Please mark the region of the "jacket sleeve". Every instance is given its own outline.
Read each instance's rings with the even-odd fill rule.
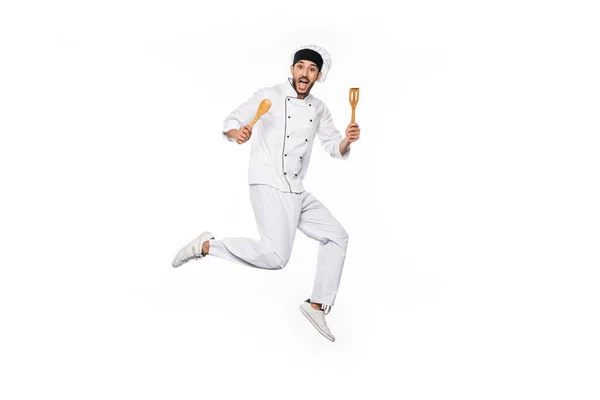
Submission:
[[[228,117],[224,121],[222,134],[225,140],[233,141],[235,140],[226,136],[227,132],[232,129],[240,129],[241,127],[250,123],[256,114],[260,102],[266,97],[263,89],[260,89],[249,99],[243,103],[236,109],[230,113]]]
[[[350,154],[350,147],[344,156],[341,154],[339,148],[341,142],[343,138],[339,131],[335,128],[332,116],[326,105],[323,105],[323,110],[321,114],[319,125],[316,133],[323,147],[332,157],[344,160],[347,160]]]

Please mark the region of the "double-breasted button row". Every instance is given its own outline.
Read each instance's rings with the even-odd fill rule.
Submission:
[[[308,120],[311,122],[313,122],[313,120],[311,119]],[[289,119],[292,117],[288,115],[288,119]]]
[[[292,99],[290,98],[286,99],[289,101]],[[310,106],[311,106],[310,102],[309,105]]]
[[[309,139],[305,138],[305,142],[309,141],[307,140]],[[291,137],[289,136],[291,135],[286,135],[287,138]]]

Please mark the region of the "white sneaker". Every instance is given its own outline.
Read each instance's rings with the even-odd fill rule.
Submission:
[[[313,325],[319,332],[329,340],[333,342],[335,341],[335,337],[332,334],[325,320],[325,313],[322,309],[316,310],[311,306],[308,300],[300,305],[299,309],[304,315]]]
[[[210,232],[206,231],[199,236],[180,250],[174,258],[171,265],[175,268],[180,266],[190,260],[195,259],[199,259],[203,258],[208,254],[204,254],[202,250],[202,244],[208,240],[214,239],[213,235]]]

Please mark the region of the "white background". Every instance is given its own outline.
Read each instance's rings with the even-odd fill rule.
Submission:
[[[0,5],[0,172],[1,176],[0,343],[1,399],[343,399],[599,399],[599,360],[600,118],[600,25],[591,1],[399,2],[394,10],[382,2],[234,2],[165,1],[41,2],[8,0]],[[361,87],[356,119],[363,131],[348,162],[331,159],[316,142],[305,186],[326,204],[350,234],[350,245],[335,308],[327,318],[337,342],[324,340],[296,307],[310,295],[318,244],[298,232],[291,261],[283,271],[261,271],[211,257],[174,270],[169,263],[178,249],[206,228],[218,237],[257,236],[246,182],[249,147],[223,141],[219,134],[226,115],[260,88],[280,83],[289,76],[289,57],[295,48],[313,42],[329,50],[334,63],[326,82],[315,86],[313,93],[327,103],[341,132],[349,122],[348,87]]]

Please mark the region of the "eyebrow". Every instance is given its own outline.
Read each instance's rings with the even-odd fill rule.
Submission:
[[[315,68],[319,68],[318,67],[315,63],[309,62],[307,61],[309,65],[310,66],[314,66]],[[302,60],[300,60],[296,63],[300,63],[304,64],[305,62]]]

